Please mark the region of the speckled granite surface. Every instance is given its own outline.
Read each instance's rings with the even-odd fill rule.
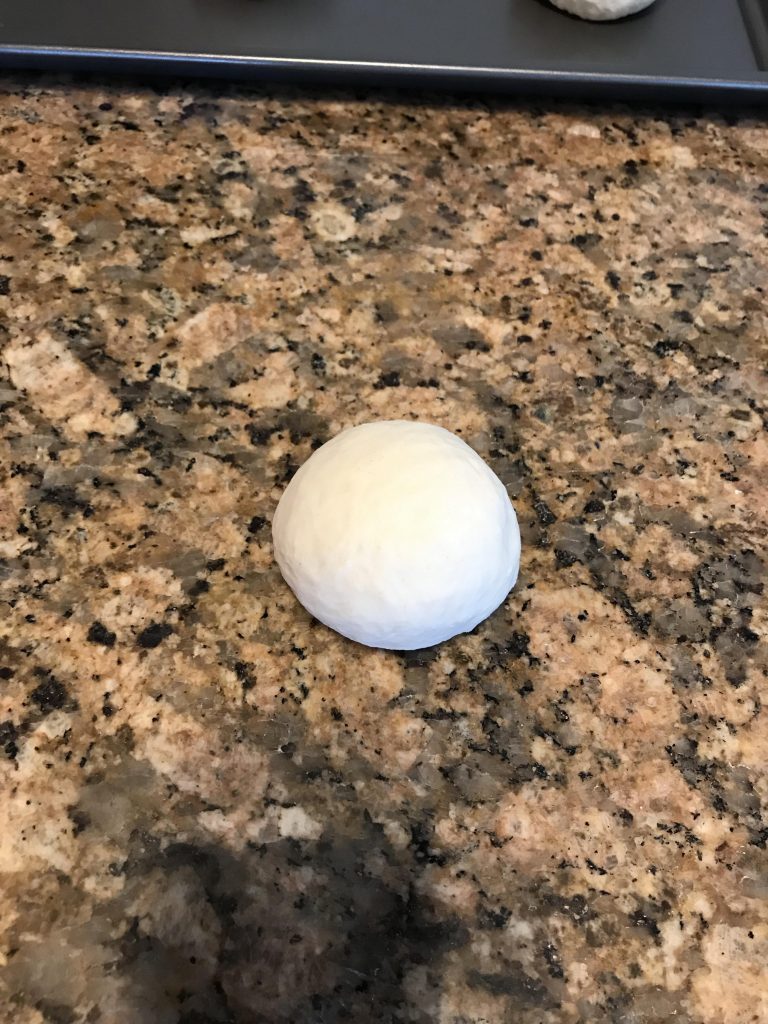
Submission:
[[[153,89],[4,82],[0,95],[0,367],[0,659],[3,796],[0,841],[1,1021],[17,1024],[364,1024],[652,1024],[742,1024],[768,1020],[768,736],[761,697],[765,679],[766,317],[768,130],[757,121],[619,111],[269,97],[201,87]],[[518,508],[525,543],[521,583],[503,608],[474,635],[410,656],[360,649],[307,619],[272,566],[268,522],[286,480],[313,448],[344,426],[378,417],[421,417],[461,432],[505,480]]]

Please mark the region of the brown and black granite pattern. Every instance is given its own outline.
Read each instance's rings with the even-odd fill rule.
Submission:
[[[0,490],[1,1021],[18,1024],[745,1024],[768,1021],[768,734],[765,711],[766,314],[768,131],[759,120],[604,110],[284,97],[193,87],[150,88],[5,81],[0,94]],[[429,651],[401,655],[356,647],[307,618],[272,564],[269,521],[284,484],[312,450],[345,426],[379,417],[423,418],[461,433],[500,473],[517,505],[525,542],[521,582],[504,606],[476,632]]]

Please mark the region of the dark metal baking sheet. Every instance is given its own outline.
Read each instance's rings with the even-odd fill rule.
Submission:
[[[564,14],[542,0],[64,0],[4,0],[0,6],[0,66],[52,69],[173,72],[249,78],[317,79],[380,84],[459,87],[509,91],[543,91],[579,96],[590,94],[684,98],[732,94],[757,100],[768,96],[768,0],[660,0],[647,11],[615,23],[588,23]]]

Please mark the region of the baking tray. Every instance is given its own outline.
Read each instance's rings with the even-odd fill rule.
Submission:
[[[768,0],[661,0],[644,12],[615,23],[588,23],[562,13],[543,0],[64,0],[5,0],[0,6],[0,63],[1,67],[55,70],[198,74],[249,79],[318,80],[349,83],[515,92],[545,92],[578,97],[588,95],[674,99],[736,97],[763,100],[768,94]]]

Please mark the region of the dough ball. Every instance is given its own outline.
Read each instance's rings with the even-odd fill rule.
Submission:
[[[349,638],[369,646],[407,651],[431,646],[473,628],[499,606],[517,580],[520,556],[520,536],[515,512],[503,484],[477,454],[457,436],[438,426],[407,421],[379,421],[349,429],[318,449],[293,477],[280,501],[273,520],[274,550],[282,574],[304,607],[319,620]]]
[[[554,5],[561,9],[585,19],[598,21],[605,20],[615,20],[638,12],[651,5],[655,0],[550,0]]]

